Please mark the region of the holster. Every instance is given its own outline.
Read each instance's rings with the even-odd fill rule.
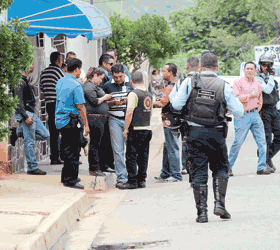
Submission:
[[[225,123],[223,126],[223,135],[226,140],[228,133],[228,125]]]

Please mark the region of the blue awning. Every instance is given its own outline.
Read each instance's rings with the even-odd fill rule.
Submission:
[[[26,30],[26,34],[31,36],[41,32],[45,33],[51,38],[52,38],[61,33],[70,38],[74,38],[81,34],[91,40],[102,39],[111,36],[112,32],[111,26],[109,20],[104,16],[102,12],[92,5],[85,2],[73,0],[14,0],[8,12],[8,21],[17,17],[22,21],[28,21],[32,25]]]

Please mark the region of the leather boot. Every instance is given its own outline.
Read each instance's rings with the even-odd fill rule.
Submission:
[[[197,212],[198,218],[197,216],[196,222],[201,223],[203,223],[208,222],[207,211],[207,203],[208,189],[207,185],[202,184],[198,185],[194,184],[193,187],[194,196],[196,204]]]
[[[230,219],[231,217],[231,216],[227,211],[225,208],[225,199],[228,181],[228,178],[224,178],[220,176],[219,177],[213,178],[213,189],[215,202],[214,203],[215,205],[214,210],[214,214],[218,216],[220,216],[221,219]]]

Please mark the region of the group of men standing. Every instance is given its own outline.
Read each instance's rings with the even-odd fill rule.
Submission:
[[[117,63],[117,53],[113,50],[100,56],[99,67],[103,76],[97,86],[102,89],[102,96],[107,95],[102,100],[108,107],[108,121],[104,126],[104,136],[103,141],[107,141],[106,152],[102,152],[105,158],[103,171],[117,172],[117,189],[133,189],[146,187],[146,182],[149,152],[149,145],[152,135],[150,123],[153,107],[162,109],[162,119],[165,137],[162,169],[160,175],[154,178],[161,181],[182,181],[181,162],[189,174],[197,209],[197,222],[208,222],[207,209],[208,185],[208,165],[213,174],[213,188],[215,200],[214,214],[223,219],[231,218],[225,207],[225,199],[229,175],[233,175],[232,169],[240,149],[250,129],[258,145],[258,160],[257,175],[270,174],[276,170],[271,160],[280,149],[280,124],[278,84],[274,79],[273,60],[270,56],[264,55],[259,59],[260,69],[257,73],[256,65],[252,62],[246,62],[244,71],[246,76],[235,82],[233,88],[217,76],[219,67],[217,55],[208,51],[202,54],[200,64],[198,57],[189,57],[187,63],[188,77],[181,82],[176,76],[178,71],[175,64],[167,63],[163,69],[163,77],[167,82],[162,97],[154,103],[152,96],[145,87],[142,73],[136,71],[131,76],[124,65]],[[41,80],[49,117],[48,121],[51,137],[51,164],[63,164],[61,180],[65,186],[84,190],[78,177],[79,167],[79,155],[81,148],[81,125],[86,137],[91,132],[85,107],[85,94],[80,80],[82,72],[82,62],[73,56],[67,60],[67,75],[61,70],[62,60],[60,52],[53,52],[51,56],[51,65],[42,73]],[[38,168],[34,150],[35,140],[46,140],[50,134],[35,114],[35,99],[32,87],[26,80],[27,75],[35,69],[32,65],[29,72],[23,74],[22,85],[15,92],[20,100],[16,118],[22,126],[13,137],[15,142],[17,137],[24,137],[24,142],[29,174],[47,174]],[[228,126],[227,112],[234,114],[235,138],[228,157],[226,142]],[[178,142],[180,135],[183,142],[181,161]],[[105,176],[99,171],[92,171],[94,176]],[[61,136],[61,151],[59,154],[59,132]],[[127,144],[125,153],[125,140]]]
[[[219,68],[217,56],[211,52],[206,52],[202,54],[200,65],[198,58],[190,57],[186,68],[193,68],[193,72],[189,72],[187,77],[182,83],[169,81],[162,98],[153,104],[157,107],[162,107],[162,117],[165,137],[164,154],[163,159],[167,156],[169,165],[163,163],[161,174],[155,178],[161,181],[181,181],[178,139],[180,131],[186,142],[182,154],[186,156],[188,165],[188,170],[196,204],[198,217],[196,221],[200,223],[208,222],[207,209],[208,185],[208,165],[212,172],[213,178],[213,189],[215,201],[214,214],[223,219],[230,219],[231,217],[225,207],[225,199],[229,175],[233,176],[232,169],[241,146],[246,138],[250,129],[258,146],[258,159],[257,174],[264,175],[273,173],[276,169],[271,160],[280,149],[279,135],[280,123],[278,84],[274,79],[273,58],[265,54],[259,59],[260,69],[258,72],[254,62],[246,62],[244,70],[245,76],[234,83],[233,88],[223,80],[216,76]],[[235,138],[228,157],[226,142],[229,118],[227,117],[228,112],[234,115]],[[171,64],[166,64],[164,71],[174,72],[171,79],[176,76],[175,65]],[[178,117],[184,120],[179,131],[180,124]],[[198,74],[198,64],[201,72]]]

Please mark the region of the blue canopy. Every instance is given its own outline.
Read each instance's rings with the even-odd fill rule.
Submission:
[[[27,35],[31,36],[41,32],[45,33],[51,38],[52,38],[61,33],[70,38],[74,38],[81,34],[91,40],[102,39],[111,36],[112,32],[110,23],[106,17],[94,6],[85,2],[73,0],[14,0],[8,12],[8,21],[17,17],[22,21],[28,21],[31,25],[26,31]]]

